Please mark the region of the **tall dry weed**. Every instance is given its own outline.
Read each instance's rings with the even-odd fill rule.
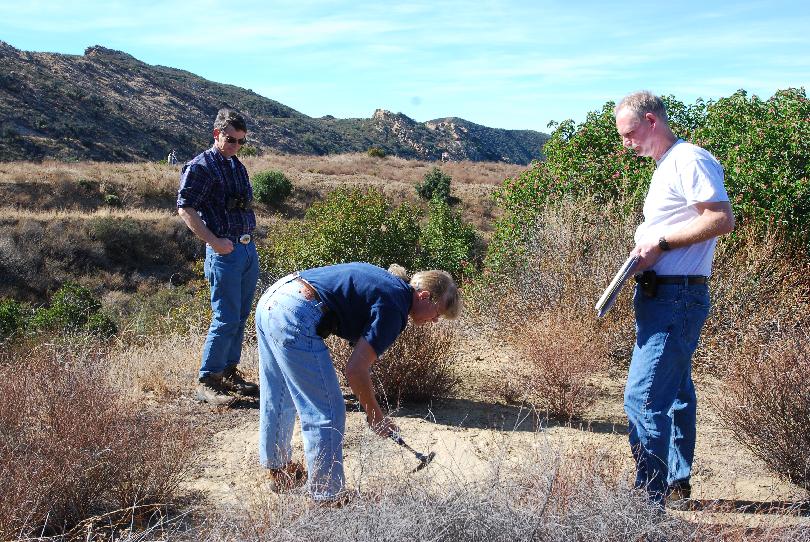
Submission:
[[[442,322],[421,326],[409,325],[393,344],[372,367],[372,378],[375,384],[378,398],[391,408],[395,408],[404,402],[423,402],[433,399],[452,396],[460,383],[460,379],[454,367],[457,361],[456,335],[451,324]],[[331,337],[328,341],[337,372],[342,376],[352,349],[345,340]]]
[[[768,465],[771,470],[810,493],[810,373],[810,332],[805,328],[762,343],[753,337],[728,362],[721,382],[722,392],[713,397],[713,405],[724,425],[737,440]]]
[[[607,345],[603,338],[590,332],[587,324],[574,318],[568,313],[546,312],[529,317],[521,326],[514,329],[510,341],[523,356],[502,370],[503,379],[498,382],[514,397],[506,397],[531,404],[535,411],[545,413],[546,417],[568,420],[582,417],[588,408],[594,404],[599,394],[594,378],[605,370],[607,363]]]
[[[150,413],[122,400],[123,395],[108,381],[105,355],[97,350],[75,347],[59,348],[46,345],[13,359],[6,357],[0,364],[0,483],[0,538],[9,539],[35,533],[56,535],[67,532],[91,516],[117,511],[128,517],[145,505],[169,505],[178,497],[180,484],[190,472],[195,439],[190,427],[169,413]]]

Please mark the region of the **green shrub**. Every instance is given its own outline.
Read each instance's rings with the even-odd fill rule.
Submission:
[[[386,154],[385,150],[379,146],[370,146],[367,151],[368,156],[378,158],[385,158]]]
[[[87,331],[92,335],[105,339],[107,339],[117,334],[118,330],[118,327],[114,320],[109,316],[101,312],[97,312],[89,317],[86,326]]]
[[[776,225],[791,233],[799,246],[810,238],[810,123],[805,121],[810,115],[810,105],[803,89],[780,90],[766,102],[740,91],[715,103],[698,100],[693,105],[686,105],[671,96],[662,97],[666,105],[671,126],[675,134],[704,147],[716,156],[725,169],[725,183],[739,221],[751,220],[763,226]],[[548,159],[542,163],[537,163],[516,178],[507,180],[495,193],[495,198],[505,212],[497,224],[491,246],[495,252],[487,260],[499,265],[512,257],[520,257],[520,246],[543,203],[590,197],[596,201],[620,201],[627,212],[639,211],[655,166],[652,160],[640,157],[624,148],[616,131],[613,113],[614,103],[609,101],[598,111],[590,112],[581,125],[569,120],[553,125],[555,129],[543,150]]]
[[[267,170],[255,174],[252,178],[253,194],[257,201],[266,205],[275,205],[279,204],[291,194],[293,186],[291,182],[283,172],[275,170]]]
[[[25,322],[24,309],[22,304],[12,299],[4,299],[0,301],[0,342],[13,337],[23,328]]]
[[[240,157],[247,157],[258,156],[259,153],[258,148],[252,145],[247,144],[242,146],[241,147],[237,154]]]
[[[88,289],[75,283],[67,282],[52,296],[49,306],[40,308],[36,311],[28,323],[28,327],[35,332],[86,332],[105,339],[117,333],[117,325],[109,316],[100,312],[101,304]]]
[[[429,200],[437,199],[448,203],[450,199],[450,189],[451,177],[443,172],[437,167],[433,167],[432,170],[425,174],[422,183],[416,185],[416,192],[422,199]]]
[[[754,95],[749,98],[744,90],[709,105],[706,121],[695,131],[695,142],[710,150],[724,166],[726,186],[738,217],[750,219],[761,225],[773,224],[788,232],[799,245],[805,245],[810,238],[810,121],[810,104],[803,89],[779,90],[765,102]]]
[[[122,207],[123,203],[121,199],[118,195],[114,194],[104,194],[104,200],[105,204],[112,207]]]
[[[260,251],[262,269],[272,276],[279,276],[294,270],[345,262],[362,261],[385,267],[395,262],[412,269],[415,264],[419,237],[419,210],[406,203],[395,208],[378,189],[363,192],[356,189],[340,189],[329,194],[325,200],[314,204],[309,208],[303,221],[290,223],[268,246]]]
[[[419,267],[423,269],[442,269],[448,271],[458,280],[467,267],[471,267],[475,256],[475,252],[478,242],[475,230],[471,225],[464,223],[460,213],[454,212],[446,202],[435,199],[430,202],[430,211],[427,223],[421,231],[420,240],[420,251]]]

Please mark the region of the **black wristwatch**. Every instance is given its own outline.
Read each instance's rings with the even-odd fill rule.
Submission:
[[[664,236],[663,236],[659,238],[658,243],[658,247],[663,251],[667,251],[671,250],[671,247],[667,241]]]

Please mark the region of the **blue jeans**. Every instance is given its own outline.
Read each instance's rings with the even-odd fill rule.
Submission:
[[[278,468],[291,461],[291,443],[296,411],[299,415],[308,473],[308,488],[314,500],[333,500],[343,489],[345,484],[342,447],[345,428],[345,404],[329,352],[322,338],[317,335],[316,327],[322,315],[321,302],[304,298],[300,293],[301,284],[295,281],[295,275],[290,275],[273,284],[261,297],[256,310],[256,325],[259,350],[260,380],[260,408],[259,447],[260,463],[267,468]]]
[[[206,256],[204,264],[204,272],[211,289],[210,297],[212,310],[212,319],[203,349],[201,367],[199,373],[200,378],[212,373],[220,373],[228,366],[236,364],[240,361],[245,324],[250,313],[259,273],[258,264],[258,257],[255,244],[252,242],[246,245],[235,242],[233,251],[226,255],[217,254],[210,246],[206,245]]]
[[[636,464],[636,487],[646,489],[652,500],[663,505],[667,485],[675,481],[690,479],[696,436],[696,396],[691,374],[692,356],[697,346],[701,329],[708,315],[710,303],[707,285],[694,285],[660,284],[655,298],[646,297],[637,285],[634,297],[637,337],[624,394],[624,406],[629,422],[629,441]]]

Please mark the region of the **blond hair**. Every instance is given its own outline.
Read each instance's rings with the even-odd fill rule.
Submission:
[[[456,319],[461,311],[461,300],[457,285],[449,273],[442,270],[419,271],[410,278],[405,267],[395,263],[389,266],[388,272],[407,282],[416,290],[428,291],[433,302],[437,303],[442,307],[441,316],[447,319]]]

